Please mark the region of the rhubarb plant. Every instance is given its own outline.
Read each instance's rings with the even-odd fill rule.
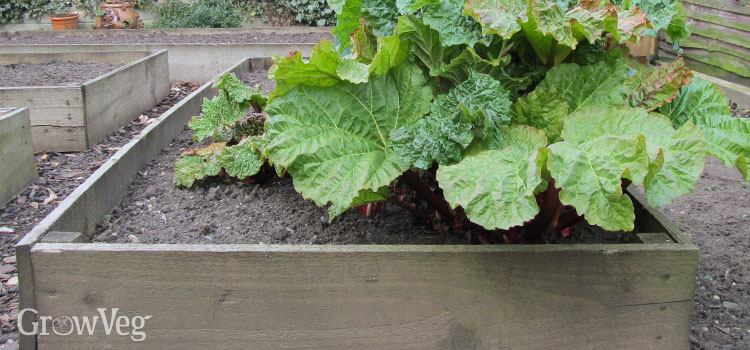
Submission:
[[[750,121],[732,117],[725,96],[711,83],[694,77],[681,58],[656,66],[645,66],[628,58],[626,43],[638,43],[642,36],[663,29],[675,40],[686,37],[689,30],[680,1],[663,1],[670,6],[660,6],[653,0],[611,3],[607,0],[556,1],[530,0],[330,0],[339,22],[333,32],[337,42],[322,40],[306,60],[298,53],[276,58],[268,76],[278,83],[267,104],[263,154],[292,176],[296,190],[319,205],[327,206],[331,219],[355,206],[370,205],[394,204],[430,221],[436,228],[465,227],[491,242],[543,242],[543,233],[561,234],[584,220],[608,230],[634,230],[634,204],[624,189],[631,185],[642,186],[649,204],[660,207],[693,190],[709,153],[736,169],[749,180]],[[222,128],[239,119],[231,117],[210,122],[212,135],[225,135]],[[214,150],[203,163],[214,172],[222,163]]]
[[[266,117],[263,112],[266,106],[267,98],[260,87],[250,88],[246,86],[232,73],[227,73],[215,82],[214,87],[219,90],[217,95],[211,99],[204,98],[201,116],[194,117],[187,125],[194,131],[194,141],[202,141],[211,138],[214,142],[204,147],[184,152],[175,166],[174,184],[190,187],[198,180],[220,175],[224,173],[235,178],[244,179],[257,174],[266,162],[265,150],[267,145],[263,125]]]

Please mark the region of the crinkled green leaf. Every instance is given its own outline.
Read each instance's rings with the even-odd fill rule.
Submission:
[[[507,136],[499,150],[490,150],[466,157],[458,164],[447,166],[440,166],[437,172],[437,179],[448,203],[454,207],[462,206],[470,220],[488,229],[507,229],[533,219],[539,210],[534,194],[535,188],[542,182],[541,173],[542,158],[538,153],[540,147],[544,147],[547,143],[544,133],[531,127],[517,125],[510,127],[503,127]]]
[[[415,58],[415,61],[428,69],[431,75],[435,76],[441,68],[446,57],[451,55],[452,49],[443,47],[440,43],[439,35],[437,31],[424,24],[422,19],[412,15],[399,17],[397,29],[398,35],[402,40],[409,43],[411,55]]]
[[[486,145],[488,149],[495,149],[499,147],[502,141],[502,132],[499,126],[510,124],[509,110],[511,103],[508,92],[499,82],[488,75],[472,71],[468,79],[452,89],[446,94],[438,96],[431,110],[431,114],[454,116],[461,111],[462,107],[466,109],[472,122],[476,126],[474,130],[476,138]]]
[[[368,80],[370,73],[370,65],[361,63],[353,58],[344,58],[337,68],[336,72],[338,76],[342,79],[356,84],[365,82]]]
[[[429,169],[434,161],[441,165],[449,164],[461,160],[462,152],[470,144],[474,137],[471,122],[461,114],[442,114],[432,113],[429,117],[423,118],[412,124],[391,131],[390,136],[391,146],[398,155],[405,161],[418,168]]]
[[[731,115],[731,110],[729,106],[729,102],[721,91],[712,82],[698,78],[692,78],[689,85],[681,86],[679,95],[670,102],[659,108],[659,112],[669,117],[672,121],[675,127],[679,127],[687,121],[694,117],[708,116],[713,115]]]
[[[387,37],[377,37],[377,52],[368,70],[373,74],[378,75],[385,75],[394,67],[398,66],[406,60],[409,49],[408,43],[400,39],[398,35],[394,35]]]
[[[408,5],[408,11],[415,12],[421,9],[425,6],[434,3],[441,1],[439,0],[397,0],[397,3],[403,4],[398,6],[402,14],[407,14],[406,10]]]
[[[480,25],[470,17],[463,14],[464,0],[443,0],[425,7],[423,18],[423,23],[440,32],[439,40],[443,46],[449,46],[465,44],[472,48],[475,43],[483,39],[483,36]]]
[[[268,149],[269,157],[273,162],[287,168],[288,172],[293,176],[295,188],[306,198],[311,198],[320,206],[332,203],[329,213],[332,217],[350,207],[362,190],[375,190],[387,185],[410,166],[389,149],[388,137],[391,131],[413,123],[428,112],[432,94],[420,69],[416,65],[404,63],[384,76],[373,76],[367,83],[355,84],[344,82],[328,87],[299,86],[272,101],[266,109],[269,116],[266,127],[270,141]]]
[[[600,62],[596,64],[585,66],[580,66],[576,64],[561,64],[549,70],[544,80],[537,86],[537,90],[544,91],[551,91],[556,90],[568,103],[571,114],[583,108],[604,105],[620,106],[626,102],[626,92],[625,81],[628,68],[623,60],[610,62]]]
[[[331,5],[337,15],[337,25],[332,29],[332,34],[339,42],[339,50],[342,52],[351,46],[350,36],[360,25],[360,21],[362,5],[363,0],[332,0],[334,1]]]
[[[648,30],[653,29],[653,25],[648,20],[646,15],[640,8],[634,7],[627,10],[620,10],[618,13],[617,29],[612,31],[617,41],[621,43],[627,41],[638,43],[641,37]]]
[[[373,33],[377,36],[389,36],[393,35],[396,28],[397,21],[400,14],[395,0],[362,0],[362,8],[361,6],[362,17],[366,19],[368,24],[373,27]]]
[[[183,154],[178,162],[174,166],[174,183],[181,186],[191,187],[196,180],[200,180],[210,176],[215,176],[219,174],[222,168],[219,162],[218,157],[226,146],[226,142],[217,142],[206,147],[189,151]]]
[[[700,128],[701,128],[705,137],[708,152],[713,155],[722,160],[727,167],[737,166],[740,172],[745,179],[750,181],[750,173],[747,168],[750,163],[750,119],[746,119],[731,117],[727,115],[693,115],[690,120]]]
[[[560,141],[564,122],[570,114],[568,104],[560,95],[556,90],[550,92],[546,91],[536,90],[520,98],[511,106],[511,117],[514,124],[522,124],[531,126],[544,131],[551,143]]]
[[[342,12],[344,4],[345,4],[346,0],[327,0],[328,6],[336,13],[334,14],[340,15]]]
[[[469,0],[465,2],[464,13],[473,17],[482,27],[483,34],[497,34],[506,39],[510,39],[515,33],[521,31],[521,18],[526,17],[527,9],[527,0]]]
[[[302,59],[301,52],[297,51],[289,57],[283,58],[274,55],[274,64],[269,71],[269,79],[276,81],[276,88],[270,95],[270,99],[284,94],[295,86],[299,85],[316,86],[321,87],[334,85],[340,81],[337,72],[337,67],[341,63],[342,59],[338,52],[333,48],[333,43],[327,40],[321,40],[312,50],[311,58],[307,61]]]
[[[221,90],[218,94],[210,100],[206,98],[203,99],[202,115],[194,118],[187,124],[194,132],[194,140],[199,141],[208,138],[213,138],[218,141],[226,141],[231,135],[231,129],[237,122],[241,120],[247,115],[249,108],[249,104],[236,103],[225,91]]]
[[[584,109],[570,116],[566,122],[562,134],[563,139],[569,143],[580,144],[602,136],[617,136],[630,137],[645,136],[647,150],[651,164],[651,171],[645,179],[633,178],[632,183],[637,184],[644,183],[647,198],[650,205],[659,206],[668,204],[681,195],[691,193],[699,177],[705,162],[705,141],[699,129],[690,122],[676,131],[667,117],[656,113],[650,113],[640,108],[601,106]]]
[[[258,113],[264,108],[267,101],[266,95],[260,86],[252,88],[244,85],[242,81],[236,77],[235,73],[226,73],[215,82],[214,87],[225,90],[230,98],[235,102],[240,103],[249,103],[258,109]]]
[[[684,66],[683,59],[680,57],[672,62],[657,68],[642,67],[638,73],[627,79],[626,83],[628,91],[628,105],[635,107],[641,107],[651,111],[656,109],[673,99],[679,93],[680,87],[688,83],[692,76],[692,72]]]
[[[628,2],[630,7],[638,7],[645,13],[649,21],[652,23],[653,27],[646,30],[643,34],[658,37],[659,30],[664,30],[670,37],[674,41],[680,41],[686,38],[690,35],[690,26],[687,22],[687,16],[683,5],[677,0],[632,0]]]
[[[632,230],[634,226],[634,207],[629,197],[623,194],[621,180],[625,176],[635,167],[642,171],[648,169],[649,159],[646,152],[645,138],[641,136],[637,137],[629,137],[605,135],[580,144],[563,141],[549,146],[550,152],[547,159],[547,167],[555,181],[555,186],[561,189],[559,196],[561,203],[575,207],[578,214],[582,214],[589,223],[610,230]]]
[[[236,145],[224,148],[218,158],[219,165],[224,169],[228,175],[241,179],[257,174],[261,167],[265,163],[265,159],[261,154],[259,150],[257,138],[248,138]]]

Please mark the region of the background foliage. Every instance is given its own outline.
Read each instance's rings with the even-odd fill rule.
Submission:
[[[242,21],[242,17],[239,9],[228,2],[221,0],[200,0],[190,3],[183,2],[179,0],[168,0],[154,7],[155,13],[160,16],[154,26],[160,28],[229,28],[240,27]]]

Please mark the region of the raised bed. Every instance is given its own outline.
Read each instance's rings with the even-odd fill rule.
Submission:
[[[42,63],[55,61],[129,63],[108,73],[80,84],[65,86],[0,87],[0,107],[20,106],[29,108],[32,138],[35,151],[83,151],[123,125],[137,117],[140,112],[150,108],[167,96],[169,89],[169,76],[167,66],[167,52],[163,50],[155,52],[142,51],[120,52],[84,52],[56,53],[42,52],[33,54],[11,53],[0,54],[0,64],[29,63]]]
[[[165,49],[169,50],[169,74],[172,79],[202,84],[246,57],[269,57],[277,54],[283,56],[294,50],[300,51],[307,57],[318,40],[307,40],[307,42],[246,42],[230,43],[219,41],[222,35],[243,35],[251,37],[255,35],[276,35],[280,37],[313,33],[326,34],[330,32],[330,28],[291,27],[293,28],[252,29],[180,29],[158,30],[139,30],[135,33],[124,31],[101,31],[83,30],[66,33],[52,32],[42,33],[38,31],[30,32],[13,32],[4,35],[19,36],[19,42],[23,42],[24,36],[37,35],[45,35],[51,37],[59,37],[63,43],[66,36],[95,36],[111,38],[114,44],[23,44],[3,43],[0,47],[0,53],[74,52],[83,51],[121,51],[136,50],[155,51]],[[177,42],[147,43],[127,43],[131,40],[125,37],[136,35],[144,36],[166,34],[176,36],[205,38],[196,43]]]
[[[632,194],[636,208],[639,243],[629,244],[477,246],[457,245],[253,245],[60,243],[64,231],[72,239],[93,233],[97,222],[119,204],[134,176],[181,132],[186,121],[199,110],[201,98],[212,94],[209,82],[112,157],[17,245],[22,308],[33,307],[43,316],[96,315],[98,308],[117,308],[124,316],[153,315],[143,330],[147,335],[145,342],[133,343],[129,337],[107,336],[100,332],[84,337],[54,335],[22,338],[23,349],[48,349],[152,348],[277,349],[281,348],[324,349],[494,349],[501,348],[524,349],[683,349],[688,348],[698,249],[658,211],[647,206],[639,195]],[[238,75],[253,67],[268,67],[265,60],[247,60],[230,69]]]
[[[0,165],[0,205],[4,205],[28,185],[37,179],[37,171],[32,144],[28,109],[0,108]]]

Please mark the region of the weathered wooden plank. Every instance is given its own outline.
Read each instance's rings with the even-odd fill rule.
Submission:
[[[750,33],[745,31],[721,25],[694,19],[693,21],[693,26],[692,33],[706,37],[726,42],[735,45],[747,48],[750,48]]]
[[[97,308],[119,308],[122,315],[153,315],[145,324],[146,341],[137,344],[127,337],[104,335],[101,331],[90,336],[39,336],[39,349],[99,349],[103,348],[158,349],[210,348],[215,349],[583,349],[684,349],[688,347],[697,251],[692,245],[669,244],[655,245],[525,246],[347,246],[179,245],[37,244],[32,250],[36,284],[37,308],[41,315],[95,315]]]
[[[79,232],[71,232],[53,231],[48,233],[41,239],[41,243],[84,243],[84,235]]]
[[[86,140],[86,127],[80,127],[56,126],[42,125],[31,126],[31,131],[34,149],[35,152],[46,152],[50,151],[63,152],[72,152],[85,150],[88,148]]]
[[[704,6],[683,2],[688,17],[696,19],[742,30],[750,33],[750,14],[741,14]]]
[[[0,165],[0,206],[5,204],[38,178],[32,143],[28,109],[17,109],[11,112],[0,111]]]
[[[682,56],[702,63],[720,68],[725,71],[744,77],[749,78],[750,76],[750,61],[746,60],[720,52],[712,52],[708,50],[695,48],[688,48],[683,48]],[[673,48],[668,43],[661,43],[659,47],[665,50],[665,51],[674,52]]]
[[[95,144],[105,137],[139,116],[142,111],[150,109],[166,97],[170,89],[167,51],[162,50],[83,84],[82,88],[85,98],[86,131],[89,146]]]
[[[691,48],[704,49],[713,52],[719,52],[739,58],[750,62],[750,48],[746,48],[724,42],[719,40],[708,38],[696,34],[692,34],[689,38],[679,42],[680,47],[685,48]],[[662,39],[671,44],[673,42],[666,36]]]
[[[684,62],[689,68],[721,79],[727,81],[738,84],[742,86],[750,86],[750,82],[748,78],[729,72],[717,67],[694,60],[690,58],[684,57]],[[674,60],[677,56],[671,52],[671,45],[662,42],[660,45],[660,51],[659,53],[660,59],[667,60]]]
[[[71,52],[57,53],[43,52],[32,55],[21,53],[4,53],[0,54],[0,64],[10,64],[27,63],[34,64],[47,63],[55,61],[89,62],[94,63],[109,64],[123,62],[127,63],[141,59],[149,55],[147,51],[120,51],[118,52],[100,52],[96,53],[88,52]]]
[[[734,13],[750,15],[750,3],[748,3],[743,0],[685,0],[684,2],[703,6],[722,10]]]

